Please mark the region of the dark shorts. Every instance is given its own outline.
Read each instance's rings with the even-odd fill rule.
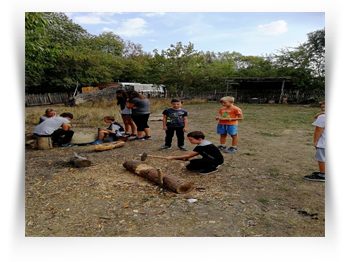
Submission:
[[[146,114],[142,115],[132,115],[132,118],[137,127],[137,131],[144,131],[145,128],[149,128],[148,124],[147,124],[148,122],[149,114]]]

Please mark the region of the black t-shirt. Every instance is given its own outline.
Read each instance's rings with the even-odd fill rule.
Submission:
[[[205,140],[201,143],[192,150],[196,152],[198,152],[205,160],[205,158],[215,160],[221,163],[225,162],[224,161],[223,157],[219,149],[213,144],[209,141]]]

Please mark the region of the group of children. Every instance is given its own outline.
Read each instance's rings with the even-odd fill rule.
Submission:
[[[193,150],[185,155],[177,156],[169,156],[165,159],[171,160],[175,159],[187,161],[197,155],[201,155],[202,159],[192,159],[186,167],[189,170],[197,170],[204,169],[198,174],[210,174],[218,171],[218,167],[225,161],[221,152],[230,153],[237,151],[238,137],[238,121],[243,119],[242,110],[234,105],[234,97],[227,96],[220,99],[220,102],[223,107],[219,110],[220,117],[215,117],[218,121],[217,128],[217,133],[220,134],[220,144],[217,148],[212,142],[205,140],[205,135],[200,131],[194,131],[187,134],[187,137],[190,143],[197,145]],[[188,151],[184,144],[184,134],[188,129],[188,112],[181,108],[184,102],[177,98],[173,98],[171,102],[172,107],[163,111],[163,130],[165,130],[165,144],[161,146],[158,150],[164,150],[171,149],[173,136],[176,134],[178,148],[183,151]],[[57,117],[54,110],[47,109],[46,114],[40,118],[39,124],[34,130],[34,134],[38,136],[51,136],[56,143],[60,142],[60,146],[71,146],[69,142],[75,132],[70,130],[70,121],[74,116],[69,113],[64,113]],[[313,124],[316,128],[314,134],[315,157],[318,162],[320,171],[304,177],[305,180],[325,182],[325,102],[320,102],[321,112],[315,116],[316,120]],[[103,121],[111,125],[107,128],[103,128],[99,130],[98,139],[91,144],[97,144],[102,143],[105,136],[108,135],[110,142],[118,140],[121,137],[128,137],[124,129],[119,123],[115,122],[115,118],[111,116],[106,116]],[[232,145],[227,149],[226,145],[227,135],[232,136]],[[129,126],[124,122],[129,131],[130,126],[134,134],[135,128],[129,122]],[[63,140],[59,141],[63,136]]]

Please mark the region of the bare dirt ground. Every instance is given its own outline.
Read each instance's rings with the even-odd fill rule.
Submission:
[[[122,165],[125,160],[140,159],[138,155],[146,151],[154,155],[181,155],[185,153],[176,148],[176,136],[173,141],[173,149],[160,152],[156,150],[164,143],[164,133],[161,121],[150,121],[152,140],[127,142],[124,147],[102,152],[95,152],[92,145],[67,148],[55,148],[43,151],[26,147],[25,153],[26,236],[49,237],[59,236],[90,237],[105,236],[136,237],[292,237],[325,237],[325,183],[305,181],[302,177],[317,170],[317,163],[313,156],[314,148],[312,144],[314,115],[318,112],[318,108],[287,105],[259,105],[237,104],[243,111],[245,119],[239,123],[239,138],[238,151],[230,154],[224,154],[225,161],[217,173],[202,176],[181,167],[180,162],[148,158],[145,163],[154,167],[160,167],[164,173],[175,175],[194,183],[194,190],[187,194],[176,194],[169,191],[160,195],[156,185],[126,170]],[[216,133],[216,124],[215,117],[220,107],[218,102],[183,106],[189,113],[189,131],[200,130],[206,134],[206,139],[218,145],[219,137]],[[68,160],[73,156],[73,152],[90,159],[93,163],[91,167],[77,168],[70,166]],[[74,118],[72,122],[74,131],[96,132],[95,128],[74,128]],[[26,140],[35,127],[26,126]],[[195,146],[185,141],[187,148],[191,151]],[[189,203],[187,199],[197,199],[196,203]]]

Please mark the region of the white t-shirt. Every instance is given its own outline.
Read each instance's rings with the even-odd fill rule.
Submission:
[[[323,128],[323,131],[320,138],[319,139],[317,145],[318,148],[325,148],[325,114],[322,114],[321,116],[320,114],[314,123],[312,123],[312,125]]]
[[[59,129],[64,123],[70,123],[70,121],[68,119],[58,116],[54,117],[49,118],[38,125],[34,128],[34,133],[42,135],[51,135],[54,131]]]

